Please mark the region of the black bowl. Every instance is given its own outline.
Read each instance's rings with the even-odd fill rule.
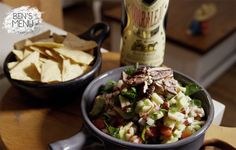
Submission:
[[[94,49],[94,53],[95,59],[92,64],[92,68],[90,71],[83,75],[71,80],[65,82],[55,83],[49,83],[51,84],[28,81],[23,81],[12,79],[10,76],[9,70],[7,65],[8,63],[17,60],[12,52],[8,55],[4,62],[4,71],[5,75],[12,85],[20,90],[25,93],[33,96],[37,100],[42,100],[46,101],[50,103],[61,103],[68,102],[82,94],[83,92],[86,87],[98,74],[100,70],[102,62],[101,53],[100,49],[103,41],[106,39],[109,34],[110,30],[110,28],[107,24],[101,23],[99,23],[92,26],[92,27],[78,37],[88,40],[93,40],[97,42],[98,46]]]
[[[87,147],[86,143],[96,143],[94,142],[100,143],[105,146],[106,149],[130,149],[139,150],[150,149],[163,150],[161,149],[170,150],[198,150],[203,144],[204,136],[206,131],[210,125],[213,119],[214,113],[213,103],[211,98],[205,89],[198,83],[189,77],[177,71],[174,71],[174,76],[178,81],[184,85],[190,83],[194,83],[201,87],[200,91],[193,95],[193,99],[194,98],[200,99],[203,105],[203,109],[205,110],[206,116],[206,122],[201,129],[200,129],[194,134],[189,137],[173,143],[167,144],[135,144],[117,139],[109,135],[104,133],[95,127],[95,126],[90,119],[89,114],[90,111],[100,86],[106,84],[110,80],[118,81],[120,78],[122,70],[123,72],[127,67],[117,68],[106,73],[98,77],[91,82],[87,87],[83,94],[81,102],[81,107],[82,115],[84,120],[85,126],[79,133],[68,139],[59,141],[54,143],[50,144],[50,148],[54,150],[61,149],[77,149],[79,150],[84,148],[82,147]],[[95,150],[99,147],[94,147]]]
[[[174,78],[184,85],[190,83],[194,83],[201,87],[201,90],[192,96],[195,98],[202,100],[203,108],[206,114],[206,122],[201,129],[200,129],[194,134],[189,137],[179,141],[173,143],[167,144],[135,144],[117,139],[109,135],[104,133],[95,127],[89,117],[89,113],[94,100],[100,86],[105,84],[109,80],[113,80],[118,81],[119,77],[120,79],[121,72],[127,69],[127,65],[126,67],[117,68],[102,75],[92,81],[88,86],[84,92],[81,102],[81,107],[82,115],[85,121],[85,126],[96,136],[104,142],[106,146],[110,147],[115,147],[119,149],[136,149],[134,150],[141,149],[166,149],[170,150],[174,149],[179,150],[198,150],[203,144],[204,136],[206,131],[210,125],[213,119],[214,113],[213,103],[211,98],[205,89],[198,83],[194,80],[187,76],[177,71],[174,71]]]

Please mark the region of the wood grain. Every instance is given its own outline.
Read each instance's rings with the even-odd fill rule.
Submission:
[[[27,98],[20,93],[14,88],[10,88],[1,102],[0,121],[0,134],[6,146],[10,150],[40,150],[47,149],[47,144],[62,139],[67,138],[79,131],[82,125],[82,121],[79,113],[75,114],[74,112],[79,110],[79,105],[62,108],[51,108],[44,106],[37,106],[27,102],[32,100]]]
[[[105,61],[102,62],[102,66],[101,73],[103,73],[109,70],[111,70],[120,66],[120,61],[119,63],[120,58],[120,54],[118,53],[114,53],[108,52],[110,53],[103,53],[102,57],[104,58],[101,58]]]
[[[225,127],[213,125],[211,125],[211,126],[207,131],[205,139],[205,143],[208,143],[216,141],[217,144],[217,140],[220,140],[227,143],[228,144],[236,148],[236,142],[235,144],[236,134],[236,127]],[[208,142],[209,141],[211,142]]]

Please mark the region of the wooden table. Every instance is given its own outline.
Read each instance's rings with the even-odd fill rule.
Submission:
[[[44,106],[36,106],[30,103],[29,105],[30,99],[19,93],[15,88],[11,87],[6,93],[3,99],[0,104],[0,134],[4,143],[9,150],[42,150],[47,149],[48,144],[55,141],[67,138],[73,135],[79,131],[82,125],[82,121],[79,110],[80,110],[79,102],[69,106],[65,106],[64,108],[52,108]],[[214,138],[219,138],[224,140],[236,146],[234,142],[236,138],[236,129],[229,128],[225,128],[212,125],[208,131],[205,139]],[[103,59],[102,72],[115,68],[119,66],[119,53],[103,53]]]
[[[235,13],[236,1],[234,0],[221,1],[219,0],[181,0],[181,2],[177,0],[171,0],[170,2],[168,14],[167,37],[168,40],[178,44],[200,54],[205,54],[211,51],[216,46],[233,34],[236,30],[236,17]],[[209,29],[207,35],[203,36],[198,36],[196,37],[187,35],[186,32],[193,18],[195,10],[199,8],[203,3],[212,3],[216,5],[217,9],[216,15],[211,19],[208,22]]]

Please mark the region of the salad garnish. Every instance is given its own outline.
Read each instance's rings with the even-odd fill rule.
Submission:
[[[205,123],[204,118],[205,114],[201,100],[190,97],[202,89],[197,85],[192,83],[184,85],[174,78],[173,70],[171,68],[163,67],[131,67],[122,72],[120,80],[116,81],[109,81],[99,89],[90,113],[90,117],[94,125],[103,132],[121,140],[139,144],[151,144],[172,143],[192,135],[202,127]]]

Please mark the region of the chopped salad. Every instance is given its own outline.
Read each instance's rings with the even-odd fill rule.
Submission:
[[[90,117],[94,125],[103,132],[121,140],[139,144],[152,144],[171,143],[185,138],[193,134],[201,128],[205,123],[204,119],[205,113],[200,100],[191,98],[193,94],[200,90],[200,87],[194,84],[189,84],[184,86],[176,80],[174,78],[172,69],[165,67],[141,67],[137,68],[133,67],[125,70],[121,75],[121,79],[117,81],[109,81],[106,85],[101,86],[96,97],[90,113]]]

